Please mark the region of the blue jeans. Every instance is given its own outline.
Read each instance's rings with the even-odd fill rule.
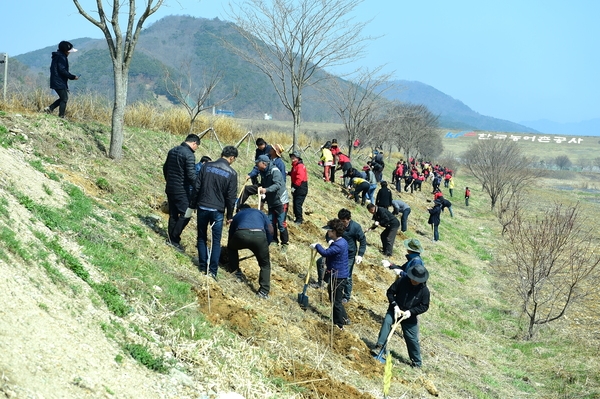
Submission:
[[[369,190],[368,191],[367,196],[370,202],[370,203],[375,204],[375,198],[374,193],[377,187],[377,184],[370,184]]]
[[[223,212],[197,209],[197,227],[198,231],[197,246],[199,258],[199,271],[206,274],[208,263],[208,272],[216,276],[218,271],[218,265],[221,249],[221,241],[224,216]],[[211,230],[211,241],[210,260],[208,259],[207,236],[207,232],[209,224],[213,224]]]

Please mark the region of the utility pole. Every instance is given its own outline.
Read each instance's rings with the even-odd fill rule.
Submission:
[[[4,71],[3,90],[3,101],[6,101],[7,84],[8,72],[8,54],[4,53],[2,57],[1,59],[0,57],[0,64],[4,64]]]

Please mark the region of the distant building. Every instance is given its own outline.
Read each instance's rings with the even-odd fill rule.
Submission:
[[[264,116],[264,120],[272,120],[272,115],[270,114],[265,113]]]
[[[222,115],[232,117],[234,117],[235,114],[234,111],[222,109],[217,109],[215,112],[216,115]]]

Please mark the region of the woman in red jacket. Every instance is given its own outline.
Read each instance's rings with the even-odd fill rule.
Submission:
[[[299,225],[303,223],[303,204],[306,198],[308,191],[308,177],[307,170],[298,151],[295,151],[289,154],[292,164],[292,168],[289,174],[291,178],[291,192],[293,199],[293,211],[295,219],[293,222]]]

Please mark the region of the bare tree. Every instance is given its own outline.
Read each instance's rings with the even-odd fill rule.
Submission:
[[[237,94],[235,87],[232,93],[215,101],[210,102],[211,96],[223,77],[223,72],[215,68],[202,74],[202,85],[196,84],[196,79],[192,75],[191,60],[187,60],[182,63],[179,70],[180,74],[180,78],[173,78],[171,73],[167,68],[165,71],[165,83],[167,92],[179,102],[186,110],[190,118],[190,122],[189,133],[192,133],[196,119],[201,112],[212,107],[219,107],[234,98]]]
[[[329,76],[323,69],[346,64],[362,56],[367,39],[360,36],[366,23],[352,23],[350,14],[362,0],[244,0],[239,3],[230,4],[230,15],[240,33],[250,45],[248,49],[228,42],[228,46],[237,54],[255,66],[269,78],[284,107],[290,111],[293,119],[293,148],[297,147],[297,137],[301,120],[302,94],[305,88],[316,84]]]
[[[562,170],[570,168],[572,166],[572,162],[567,155],[561,155],[559,156],[558,156],[554,159],[554,163],[558,168]]]
[[[372,71],[365,69],[358,70],[355,78],[347,81],[340,79],[330,79],[328,84],[322,86],[322,95],[325,100],[343,121],[348,148],[348,155],[351,156],[354,141],[358,138],[367,136],[369,127],[374,119],[379,113],[383,103],[388,102],[380,96],[392,86],[384,83],[390,80],[391,74],[380,74],[381,66]]]
[[[464,164],[473,175],[481,184],[483,189],[491,199],[491,210],[494,210],[498,202],[507,205],[515,195],[524,190],[538,178],[543,175],[543,171],[531,168],[531,160],[523,155],[516,142],[505,140],[489,139],[487,140],[479,140],[470,146],[462,156]]]
[[[600,275],[600,256],[594,252],[599,242],[593,242],[593,230],[583,225],[578,206],[565,207],[559,203],[546,210],[542,215],[527,220],[524,216],[525,212],[521,211],[516,213],[514,221],[507,226],[505,253],[507,275],[505,279],[516,291],[520,299],[523,311],[528,320],[527,337],[531,340],[539,326],[556,320],[564,316],[569,306],[585,297]],[[584,286],[589,283],[589,287]]]
[[[165,0],[146,0],[140,16],[136,24],[135,17],[137,11],[135,0],[123,1],[116,0],[108,1],[112,8],[112,12],[109,17],[105,12],[102,0],[96,0],[98,19],[96,19],[83,9],[79,0],[73,0],[80,14],[102,31],[106,40],[113,65],[114,81],[114,100],[112,118],[112,126],[109,156],[114,159],[122,159],[124,117],[128,87],[128,78],[130,65],[136,44],[145,21],[160,8]],[[126,32],[123,36],[118,15],[125,12],[128,16]]]

